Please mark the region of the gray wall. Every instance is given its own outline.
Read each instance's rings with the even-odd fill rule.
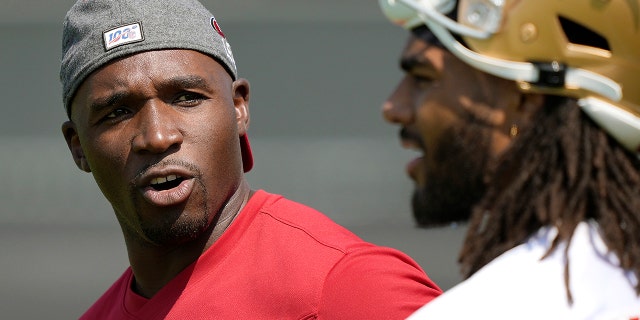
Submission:
[[[404,164],[416,155],[400,148],[396,128],[384,123],[380,115],[380,104],[402,76],[397,67],[398,56],[406,38],[405,32],[387,23],[374,2],[350,0],[301,1],[287,0],[244,0],[206,3],[219,20],[232,45],[241,76],[247,78],[252,85],[250,134],[256,165],[248,177],[252,186],[280,194],[317,208],[369,241],[403,250],[419,262],[430,276],[445,289],[459,281],[455,259],[464,228],[420,230],[414,228],[410,217],[409,198],[412,187],[404,172]],[[0,84],[4,115],[0,120],[0,241],[0,307],[7,319],[75,319],[128,265],[122,238],[110,208],[88,174],[84,174],[75,168],[60,132],[60,124],[65,120],[57,75],[60,56],[61,20],[72,1],[6,1],[0,10]]]

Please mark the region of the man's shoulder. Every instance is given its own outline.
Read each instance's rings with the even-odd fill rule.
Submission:
[[[565,284],[566,242],[562,242],[551,254],[545,256],[557,234],[555,228],[543,227],[531,236],[526,242],[507,251],[486,265],[468,279],[462,282],[416,312],[410,319],[455,319],[472,318],[513,319],[582,318],[585,314],[599,319],[596,315],[613,314],[625,309],[621,306],[636,305],[640,307],[640,300],[620,268],[613,264],[594,247],[593,243],[599,240],[594,228],[586,223],[581,223],[574,234],[569,252],[569,281],[574,304],[569,304]]]
[[[334,221],[325,214],[316,209],[304,204],[284,197],[280,195],[267,193],[261,190],[262,196],[267,197],[259,211],[259,215],[282,228],[318,243],[320,245],[332,248],[341,251],[345,253],[356,248],[363,246],[369,247],[374,245],[366,242],[344,227]]]

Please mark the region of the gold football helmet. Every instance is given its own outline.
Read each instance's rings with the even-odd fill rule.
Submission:
[[[425,24],[445,47],[463,61],[475,68],[500,77],[516,81],[522,90],[574,97],[590,117],[625,147],[634,152],[640,152],[640,0],[379,0],[382,10],[391,21],[407,29],[411,29]],[[457,40],[454,34],[463,40],[464,45]],[[458,17],[454,20],[448,17],[453,14]]]

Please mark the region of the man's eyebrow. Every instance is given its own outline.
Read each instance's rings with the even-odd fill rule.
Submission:
[[[400,62],[400,68],[405,72],[410,74],[415,72],[418,70],[426,71],[436,73],[437,70],[430,59],[426,59],[423,55],[426,50],[421,50],[420,52],[413,54],[401,57]]]
[[[123,100],[127,96],[126,92],[118,91],[104,97],[100,97],[92,100],[89,106],[90,112],[94,113],[98,113],[103,109],[117,104],[118,102]]]
[[[167,87],[174,88],[198,88],[206,90],[211,90],[209,83],[203,78],[199,76],[195,75],[188,75],[184,76],[179,76],[173,77],[165,81],[162,85]]]

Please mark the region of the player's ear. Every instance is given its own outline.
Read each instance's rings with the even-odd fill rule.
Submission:
[[[62,126],[62,131],[70,151],[71,151],[72,157],[77,167],[83,171],[87,172],[91,172],[91,171],[80,142],[75,124],[71,121],[65,121]]]
[[[249,126],[250,120],[249,109],[250,91],[250,87],[249,82],[245,79],[241,78],[233,82],[233,99],[236,112],[236,116],[238,128],[239,136],[245,135],[247,131]]]

